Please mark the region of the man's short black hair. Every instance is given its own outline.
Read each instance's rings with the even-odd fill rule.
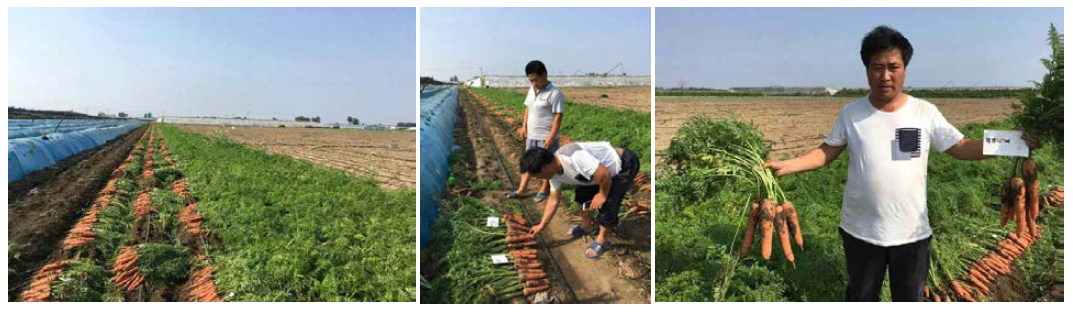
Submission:
[[[535,174],[540,172],[543,167],[553,162],[554,154],[547,149],[540,147],[535,147],[525,151],[525,152],[520,159],[519,164],[519,170],[523,173]]]
[[[904,66],[908,66],[913,53],[913,48],[908,39],[903,36],[900,32],[886,25],[882,25],[875,28],[871,31],[863,38],[860,53],[862,61],[866,67],[869,66],[871,58],[874,54],[886,51],[893,48],[897,48],[901,53]]]
[[[538,60],[533,60],[526,65],[525,70],[526,75],[533,74],[543,75],[547,75],[547,70],[544,63]]]

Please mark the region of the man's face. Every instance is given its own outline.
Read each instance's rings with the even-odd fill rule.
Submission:
[[[536,178],[543,179],[549,179],[558,173],[555,165],[555,161],[542,167],[540,172],[535,175]]]
[[[534,88],[538,90],[542,90],[546,85],[548,81],[546,73],[544,75],[533,73],[527,74],[527,77],[529,82]]]
[[[888,101],[892,100],[901,94],[906,74],[901,52],[896,47],[885,51],[873,54],[867,68],[867,75],[872,97],[884,101]]]

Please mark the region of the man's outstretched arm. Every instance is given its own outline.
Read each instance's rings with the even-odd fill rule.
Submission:
[[[845,146],[832,146],[822,142],[820,146],[796,158],[785,160],[769,160],[763,164],[763,168],[770,168],[774,170],[777,176],[783,176],[789,174],[800,172],[815,170],[827,165],[834,161],[841,153],[845,148]]]

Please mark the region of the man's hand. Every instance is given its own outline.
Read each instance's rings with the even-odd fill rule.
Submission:
[[[546,149],[550,149],[552,142],[552,140],[550,139],[548,139],[544,141],[543,148]]]
[[[606,200],[606,196],[601,192],[596,194],[595,194],[591,202],[591,208],[595,210],[600,210],[604,204]]]
[[[536,225],[530,228],[529,234],[534,235],[538,234],[543,230],[545,226],[543,222],[541,223]]]
[[[527,127],[524,125],[519,128],[518,128],[516,132],[519,137],[523,138],[523,139],[527,137]]]
[[[770,160],[762,164],[763,169],[770,169],[774,170],[777,177],[779,177],[795,172],[791,170],[788,162],[783,160]]]

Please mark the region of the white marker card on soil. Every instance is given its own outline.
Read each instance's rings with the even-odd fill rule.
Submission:
[[[495,255],[491,255],[491,259],[493,264],[496,265],[506,264],[510,263],[510,262],[506,254],[497,254]]]
[[[487,219],[486,226],[489,227],[495,228],[499,227],[499,218],[495,217],[488,217]]]
[[[1022,138],[1022,131],[1010,130],[984,130],[983,147],[983,154],[993,156],[1003,156],[1028,157],[1029,151],[1027,144]]]

